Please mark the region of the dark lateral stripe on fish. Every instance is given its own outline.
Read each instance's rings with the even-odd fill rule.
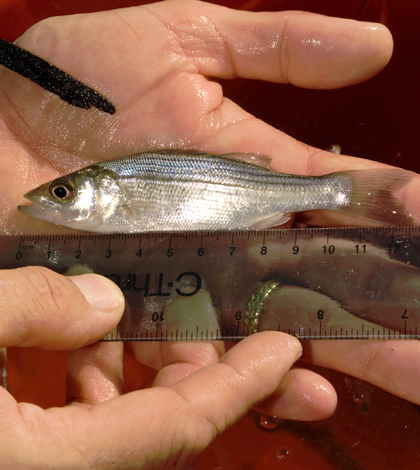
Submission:
[[[204,153],[169,150],[164,150],[159,153],[148,152],[138,155],[116,158],[112,160],[104,161],[92,166],[94,168],[101,168],[115,172],[121,177],[130,177],[135,176],[140,179],[154,179],[162,181],[171,181],[210,182],[214,184],[227,184],[240,187],[250,182],[267,186],[293,182],[297,184],[307,185],[317,178],[313,177],[280,173],[251,163],[233,159],[228,156]]]
[[[46,90],[58,96],[63,100],[72,105],[81,108],[88,109],[92,106],[102,111],[112,115],[116,110],[113,104],[107,100],[97,92],[73,78],[65,72],[30,52],[5,40],[0,38],[0,63],[9,69],[29,79]]]

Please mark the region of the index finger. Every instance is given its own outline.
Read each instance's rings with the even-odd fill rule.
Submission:
[[[245,12],[202,2],[179,1],[168,4],[164,2],[152,6],[155,13],[196,66],[199,74],[221,78],[237,78],[258,79],[280,83],[289,83],[306,88],[336,88],[360,82],[378,73],[388,62],[392,54],[393,42],[389,30],[381,24],[362,22],[297,11],[271,12]],[[139,17],[133,16],[127,19],[134,28],[139,28]]]
[[[418,372],[420,365],[420,347],[418,341],[390,340],[391,341],[381,340],[370,341],[362,340],[344,340],[335,342],[327,340],[303,341],[304,351],[302,359],[321,366],[340,371],[359,378],[375,385],[395,395],[420,405],[420,398]]]

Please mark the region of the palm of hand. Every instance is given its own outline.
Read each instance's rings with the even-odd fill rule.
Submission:
[[[1,74],[1,97],[3,144],[6,149],[0,162],[6,190],[1,221],[3,233],[50,231],[55,228],[17,213],[16,207],[27,190],[57,176],[101,160],[137,152],[151,147],[222,148],[223,137],[217,145],[213,140],[223,127],[248,115],[223,99],[221,87],[200,74],[200,61],[206,63],[209,52],[204,50],[206,35],[213,36],[212,26],[202,21],[200,33],[181,17],[181,26],[172,30],[170,21],[144,9],[141,15],[133,17],[130,10],[51,20],[35,26],[18,41],[19,45],[32,51],[77,78],[88,77],[86,83],[101,93],[116,105],[117,111],[113,117],[95,109],[86,110],[72,107],[28,80],[4,68]],[[180,12],[170,10],[169,17],[180,16]],[[11,169],[9,160],[12,154],[14,163]]]
[[[94,14],[49,19],[34,26],[19,39],[18,44],[57,66],[102,94],[116,106],[118,112],[111,116],[94,109],[86,110],[72,107],[28,80],[4,69],[0,73],[0,113],[3,151],[0,164],[4,187],[0,231],[7,234],[64,231],[44,222],[32,220],[18,213],[15,206],[25,201],[22,196],[28,190],[59,175],[73,171],[97,161],[138,152],[151,148],[197,148],[218,153],[244,151],[267,153],[274,156],[274,165],[286,172],[309,172],[308,158],[317,152],[264,124],[224,97],[220,85],[206,77],[232,78],[238,76],[283,82],[288,80],[314,87],[332,87],[360,80],[380,69],[387,59],[386,46],[382,58],[376,54],[376,62],[353,69],[337,78],[324,78],[321,69],[330,63],[339,70],[346,67],[315,48],[302,48],[296,36],[296,42],[285,26],[293,23],[287,15],[279,13],[277,24],[266,13],[254,20],[255,24],[250,33],[246,12],[239,22],[231,11],[213,5],[185,2],[165,3]],[[290,50],[285,54],[281,32],[282,28]],[[320,62],[320,72],[315,74],[310,64]],[[306,26],[315,30],[320,26],[309,19]],[[294,47],[299,60],[290,61]],[[305,25],[306,17],[303,13],[297,19]],[[308,64],[302,69],[301,61],[306,56]],[[285,56],[289,69],[284,70]],[[319,17],[320,25],[326,19]]]

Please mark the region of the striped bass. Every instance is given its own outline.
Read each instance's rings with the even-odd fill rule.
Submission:
[[[410,171],[395,169],[382,169],[342,171],[317,177],[282,174],[271,169],[269,157],[258,154],[239,153],[216,155],[195,151],[159,150],[114,159],[95,164],[54,180],[28,192],[25,197],[34,204],[18,206],[19,211],[37,218],[75,229],[106,233],[129,233],[159,231],[198,231],[244,229],[261,229],[279,225],[285,222],[289,213],[322,209],[342,212],[354,216],[390,224],[407,225],[414,224],[411,217],[393,195],[394,191],[408,183],[414,175]]]

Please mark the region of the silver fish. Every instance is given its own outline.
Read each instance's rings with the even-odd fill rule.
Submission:
[[[252,229],[259,229],[282,224],[288,219],[284,214],[303,211],[324,209],[345,212],[351,215],[392,224],[408,225],[414,222],[394,196],[393,192],[407,183],[412,177],[412,172],[390,169],[358,170],[338,172],[318,177],[299,176],[279,173],[271,169],[269,157],[257,154],[233,154],[215,155],[206,153],[170,150],[162,150],[124,157],[98,163],[42,185],[24,195],[35,205],[18,206],[19,210],[34,217],[57,224],[77,229],[103,233],[161,231]]]

